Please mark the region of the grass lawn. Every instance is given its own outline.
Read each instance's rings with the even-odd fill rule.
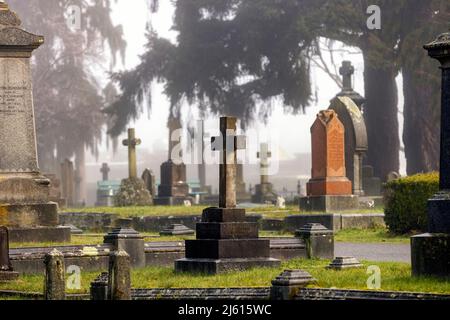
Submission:
[[[177,216],[200,215],[207,206],[193,206],[189,207],[181,206],[149,206],[147,207],[102,207],[80,208],[68,208],[61,211],[62,212],[96,213],[104,213],[117,214],[124,218],[147,216]],[[261,214],[264,218],[273,219],[282,219],[289,215],[308,214],[325,214],[322,212],[300,212],[298,206],[287,206],[286,209],[281,209],[274,206],[264,206],[262,207],[246,208],[247,214]],[[341,211],[335,213],[346,214],[366,214],[383,212],[383,208],[379,207],[377,208]]]
[[[185,274],[176,274],[171,267],[153,267],[132,271],[132,285],[136,288],[210,288],[233,287],[268,287],[273,279],[285,269],[302,269],[311,273],[319,282],[312,287],[367,290],[367,280],[369,276],[366,272],[368,265],[378,265],[381,270],[381,289],[388,291],[408,291],[450,294],[450,280],[445,281],[441,279],[429,278],[414,278],[410,276],[411,269],[409,264],[404,263],[364,262],[364,268],[340,271],[328,270],[324,268],[330,263],[324,260],[312,260],[296,259],[282,264],[282,268],[274,269],[257,269],[241,272],[234,272],[213,276]],[[9,283],[0,284],[0,290],[13,290],[31,292],[43,292],[43,276],[35,276],[22,276],[19,280]],[[82,273],[82,289],[78,291],[71,291],[68,293],[88,293],[90,283],[100,272]]]
[[[387,228],[377,228],[375,229],[350,229],[338,231],[335,235],[335,241],[338,242],[364,243],[403,243],[405,244],[410,243],[410,237],[413,235],[394,235],[389,232]]]

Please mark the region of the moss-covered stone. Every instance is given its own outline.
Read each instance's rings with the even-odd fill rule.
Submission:
[[[146,188],[143,180],[136,178],[122,180],[121,186],[119,191],[114,199],[115,206],[119,207],[136,206],[146,206],[153,205],[153,201],[152,197],[150,193]]]

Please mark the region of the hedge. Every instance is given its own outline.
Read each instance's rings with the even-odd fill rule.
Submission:
[[[416,231],[427,231],[427,202],[439,189],[439,177],[438,173],[430,173],[428,174],[420,174],[399,179],[389,182],[385,186],[384,194],[385,210],[385,222],[391,232],[398,234],[404,234]]]

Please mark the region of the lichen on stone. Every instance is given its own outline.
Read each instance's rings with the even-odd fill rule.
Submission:
[[[119,191],[114,199],[115,206],[119,207],[136,206],[146,206],[153,205],[153,201],[152,197],[150,193],[146,188],[143,180],[136,178],[131,178],[122,180],[121,186]]]

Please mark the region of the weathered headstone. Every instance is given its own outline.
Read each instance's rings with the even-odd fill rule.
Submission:
[[[64,255],[58,250],[55,249],[49,253],[45,255],[44,262],[45,266],[44,295],[45,300],[65,300],[65,270]]]
[[[145,267],[146,262],[145,259],[145,248],[144,237],[138,232],[131,228],[131,221],[122,219],[120,227],[115,228],[104,237],[104,243],[109,244],[113,246],[114,250],[123,250],[128,253],[130,261],[132,266],[136,268],[140,268]]]
[[[195,231],[181,224],[173,224],[171,225],[160,232],[160,235],[163,236],[168,236],[187,235],[194,235],[195,233]]]
[[[336,257],[327,268],[329,269],[340,270],[356,268],[360,268],[364,266],[355,258],[353,257]]]
[[[146,188],[150,193],[152,197],[153,198],[155,198],[157,196],[156,191],[156,178],[154,174],[153,175],[153,171],[147,168],[148,169],[145,169],[141,177],[144,182]]]
[[[269,150],[269,145],[266,143],[262,143],[260,146],[260,150],[257,154],[257,156],[260,160],[260,183],[255,186],[256,193],[252,198],[252,203],[264,203],[268,202],[272,203],[276,203],[278,195],[274,192],[272,183],[270,183],[269,178],[269,166],[270,168],[269,159],[273,154]]]
[[[70,229],[56,229],[58,222],[57,204],[49,201],[50,181],[41,175],[38,165],[33,101],[32,92],[31,61],[32,52],[44,43],[44,38],[27,32],[21,28],[21,22],[18,16],[10,10],[7,4],[3,2],[0,5],[0,224],[8,226],[11,238],[17,239],[22,234],[41,226],[52,232],[51,238],[59,237],[61,241],[65,241],[70,235]],[[48,240],[46,232],[42,232],[37,240],[44,241]]]
[[[160,205],[182,205],[189,195],[189,186],[186,182],[186,165],[181,160],[183,159],[173,159],[173,153],[179,142],[175,141],[172,141],[175,131],[182,129],[180,119],[175,117],[171,117],[168,122],[169,132],[169,160],[161,165],[161,181],[158,190],[158,196],[155,200],[155,204]]]
[[[103,163],[101,168],[100,171],[102,174],[102,181],[108,181],[109,179],[109,175],[110,169],[107,163]]]
[[[208,195],[212,194],[211,193],[211,186],[208,186],[206,182],[206,171],[205,148],[205,138],[209,138],[209,134],[205,133],[204,121],[202,120],[198,120],[200,121],[197,121],[199,127],[201,131],[201,145],[199,149],[198,150],[199,153],[198,158],[200,160],[198,166],[198,170],[199,182],[200,186],[199,190],[201,193],[205,193]]]
[[[336,112],[345,129],[345,160],[346,176],[352,183],[354,195],[362,196],[364,195],[363,184],[363,176],[362,172],[363,168],[363,158],[368,149],[368,144],[367,131],[363,115],[353,100],[345,96],[340,96],[332,100],[329,109]]]
[[[399,173],[395,172],[391,172],[387,175],[386,180],[388,182],[390,182],[401,178],[401,175]]]
[[[66,158],[61,164],[61,175],[62,191],[62,195],[65,200],[68,207],[73,207],[75,204],[75,172],[73,162]]]
[[[372,166],[366,165],[363,168],[362,172],[363,178],[363,191],[364,189],[365,196],[374,197],[378,197],[382,195],[382,182],[380,178],[374,176],[374,169]]]
[[[214,274],[236,269],[240,270],[255,267],[279,267],[280,261],[270,258],[270,244],[268,240],[258,239],[258,224],[247,222],[244,209],[236,209],[236,174],[237,150],[245,148],[245,137],[236,136],[236,118],[224,117],[220,119],[220,127],[221,137],[212,137],[212,148],[216,151],[220,151],[219,208],[209,208],[204,210],[202,216],[202,222],[197,224],[197,240],[186,241],[186,258],[175,261],[175,268],[177,272],[201,272]]]
[[[62,197],[61,181],[62,180],[58,179],[56,174],[49,174],[47,173],[43,175],[50,180],[50,188],[49,199],[50,201],[58,203],[60,209],[65,208],[66,204],[66,199]]]
[[[299,291],[300,290],[308,286],[317,282],[308,272],[301,270],[286,270],[272,281],[272,285],[270,293],[270,300],[293,300],[296,296]]]
[[[352,185],[346,176],[345,159],[345,144],[344,137],[345,131],[343,126],[334,110],[326,110],[319,113],[311,129],[312,143],[312,176],[307,185],[307,197],[300,198],[300,210],[305,211],[315,211],[326,212],[353,209],[358,208],[358,197],[352,194]]]
[[[122,250],[118,250],[111,253],[109,259],[108,287],[108,300],[131,300],[131,276],[130,257],[126,252]]]
[[[324,226],[318,223],[309,223],[304,226],[295,232],[295,236],[302,239],[306,246],[306,250],[307,258],[312,259],[320,258],[321,259],[334,259],[334,235],[333,231],[328,229]]]
[[[137,177],[136,147],[141,144],[141,140],[135,137],[135,129],[128,129],[128,139],[123,141],[123,145],[128,147],[128,155],[129,177],[130,178],[122,180],[120,189],[115,196],[115,205],[120,207],[131,206],[148,206],[153,204],[153,200],[148,190],[147,190],[143,180]]]
[[[8,229],[5,227],[0,227],[0,282],[14,280],[18,278],[19,274],[13,271],[9,256],[9,242]]]
[[[430,57],[436,59],[441,63],[442,77],[441,133],[440,162],[440,191],[428,203],[428,233],[412,237],[411,244],[412,274],[416,276],[427,275],[446,277],[450,277],[450,32],[439,35],[436,40],[424,46],[428,52]]]

